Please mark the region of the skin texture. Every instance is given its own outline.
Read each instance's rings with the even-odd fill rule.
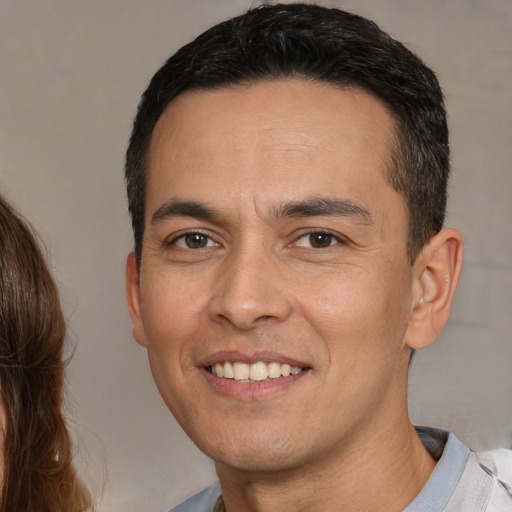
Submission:
[[[157,124],[150,147],[145,229],[140,275],[133,254],[127,262],[127,293],[135,340],[147,347],[152,373],[167,406],[196,445],[215,461],[228,510],[363,510],[402,510],[422,488],[435,464],[418,440],[407,416],[407,371],[411,349],[430,345],[446,322],[461,263],[461,237],[454,229],[439,233],[411,266],[406,251],[408,217],[405,202],[386,180],[394,121],[384,106],[369,94],[298,80],[184,94],[172,102]],[[247,362],[266,361],[289,362],[308,369],[294,378],[256,385],[218,379],[204,370],[210,363],[236,359]],[[198,239],[204,247],[189,248]],[[322,239],[322,248],[311,244]]]

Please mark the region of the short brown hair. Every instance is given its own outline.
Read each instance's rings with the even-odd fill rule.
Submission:
[[[443,96],[435,75],[417,56],[365,18],[337,9],[298,3],[290,4],[265,5],[212,27],[176,52],[156,73],[142,96],[127,152],[125,172],[129,205],[135,241],[135,254],[140,263],[144,228],[147,154],[155,125],[170,102],[183,92],[191,90],[211,90],[232,85],[290,78],[300,78],[344,88],[362,89],[380,99],[388,108],[396,123],[395,144],[389,180],[394,189],[402,194],[408,207],[409,217],[408,253],[412,263],[420,250],[443,225],[446,207],[449,158],[448,132]]]

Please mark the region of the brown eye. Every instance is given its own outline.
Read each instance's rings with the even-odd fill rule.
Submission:
[[[318,249],[322,249],[326,248],[342,243],[340,238],[328,232],[320,231],[313,232],[307,233],[299,237],[295,244],[296,246],[301,247]]]
[[[325,248],[330,246],[333,242],[333,236],[327,233],[312,233],[309,235],[309,239],[310,245],[314,248]]]
[[[182,249],[200,249],[208,247],[212,247],[218,245],[210,237],[202,233],[198,232],[189,232],[191,233],[184,234],[178,237],[171,241],[170,245],[178,247]]]
[[[184,236],[184,240],[187,247],[192,249],[203,248],[208,245],[208,237],[200,233],[194,233]]]

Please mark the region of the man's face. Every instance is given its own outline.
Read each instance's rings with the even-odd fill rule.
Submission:
[[[268,470],[293,467],[353,448],[358,438],[362,444],[406,411],[406,375],[409,356],[405,341],[412,300],[413,267],[409,264],[406,249],[408,218],[404,200],[389,184],[385,176],[390,162],[393,121],[383,104],[368,94],[297,80],[268,82],[246,87],[183,94],[171,103],[157,124],[150,146],[145,228],[140,279],[135,279],[134,336],[147,348],[153,377],[168,407],[193,441],[215,461],[245,469]]]

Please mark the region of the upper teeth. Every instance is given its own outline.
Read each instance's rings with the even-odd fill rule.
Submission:
[[[294,375],[301,372],[302,368],[296,367],[292,367],[288,364],[282,364],[275,362],[266,363],[264,362],[257,362],[252,364],[248,364],[240,362],[231,362],[227,361],[223,363],[217,363],[211,367],[212,374],[229,379],[242,380],[261,381],[270,378],[277,378],[282,376],[286,377],[291,374]]]

